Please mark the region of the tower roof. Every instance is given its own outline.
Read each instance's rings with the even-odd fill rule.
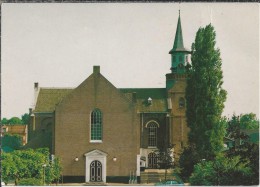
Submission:
[[[173,47],[169,53],[171,54],[177,52],[188,52],[190,51],[184,48],[183,40],[182,31],[181,24],[180,13],[180,9],[179,11],[179,16],[177,25],[177,29],[176,30],[174,43]]]

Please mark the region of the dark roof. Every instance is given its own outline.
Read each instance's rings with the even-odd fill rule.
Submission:
[[[137,112],[166,112],[167,110],[167,100],[166,89],[164,88],[119,88],[121,89],[117,89],[122,92],[131,102],[132,100],[132,93],[136,93]],[[62,99],[68,95],[73,89],[69,89],[49,88],[40,88],[39,94],[37,100],[36,106],[34,112],[43,112],[41,113],[48,112],[53,112],[55,109],[56,105],[60,103]],[[147,100],[148,100],[149,96],[152,100],[152,104],[148,104]]]
[[[166,89],[164,88],[119,88],[120,91],[124,93],[132,93],[136,92],[137,99],[148,99],[150,97],[153,99],[159,99],[166,98]]]
[[[137,112],[166,112],[167,110],[167,97],[166,93],[167,93],[165,88],[120,88],[122,89],[118,89],[123,93],[128,97],[129,97],[129,94],[136,93],[136,100],[137,108]],[[148,102],[148,98],[150,98],[152,99],[152,103],[150,105]]]
[[[54,111],[57,104],[74,89],[68,89],[50,88],[40,88],[39,95],[38,93],[37,101],[34,112],[52,112]]]

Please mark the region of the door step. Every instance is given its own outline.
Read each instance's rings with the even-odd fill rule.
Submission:
[[[107,184],[103,182],[88,182],[83,185],[85,186],[107,186]]]

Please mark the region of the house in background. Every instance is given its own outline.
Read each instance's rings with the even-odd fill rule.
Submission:
[[[170,50],[171,60],[170,73],[166,74],[165,88],[117,88],[105,78],[102,74],[99,66],[93,66],[93,73],[76,88],[47,88],[39,87],[38,83],[34,84],[35,96],[35,107],[30,111],[31,121],[29,127],[29,140],[28,147],[49,147],[51,153],[61,158],[63,171],[64,181],[87,182],[126,182],[135,177],[139,182],[142,177],[142,172],[149,172],[150,169],[154,173],[159,172],[158,163],[158,159],[155,153],[163,144],[175,144],[174,151],[176,155],[180,152],[187,141],[188,128],[186,123],[185,108],[186,107],[185,100],[186,77],[185,67],[189,60],[189,51],[184,48],[180,16],[179,15],[173,48]]]
[[[12,125],[6,125],[2,126],[1,135],[2,138],[5,134],[15,135],[13,134],[20,135],[22,138],[22,145],[28,144],[27,143],[28,137],[28,129],[27,125],[23,125],[19,124],[15,125],[16,124]]]

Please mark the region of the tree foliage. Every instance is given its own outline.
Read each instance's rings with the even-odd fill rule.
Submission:
[[[49,160],[49,153],[48,149],[44,148],[33,150],[34,149],[22,150],[15,151],[11,153],[4,153],[1,155],[2,159],[2,178],[6,183],[11,180],[15,180],[15,183],[18,184],[19,180],[22,179],[29,179],[33,178],[37,179],[42,180],[45,178],[45,182],[48,184],[55,180],[59,178],[61,170],[61,168],[60,163],[58,158],[56,158],[52,161]],[[43,165],[45,164],[47,165],[44,169]]]
[[[227,158],[222,155],[221,156],[217,156],[215,160],[213,161],[205,161],[207,160],[202,161],[194,166],[194,171],[190,177],[190,181],[191,185],[205,185],[209,186],[214,185],[214,186],[235,185],[250,185],[250,178],[252,174],[252,172],[251,168],[247,166],[248,161],[246,162],[241,162],[239,156],[234,157],[230,158]]]
[[[10,119],[4,118],[1,120],[1,124],[8,125],[22,125],[29,124],[30,117],[28,113],[26,113],[22,115],[21,118],[17,117],[11,117]]]
[[[165,182],[167,179],[167,170],[171,168],[173,168],[174,164],[174,158],[173,151],[174,145],[172,144],[170,144],[165,140],[163,145],[159,147],[159,149],[154,153],[157,155],[158,161],[158,165],[160,169],[165,169]]]
[[[22,122],[22,124],[29,124],[30,119],[30,115],[28,113],[24,113],[26,114],[23,114],[21,118]]]
[[[179,169],[179,173],[181,177],[184,181],[188,182],[190,176],[193,171],[194,167],[194,166],[200,159],[200,157],[194,148],[194,146],[187,146],[189,147],[185,147],[181,155],[180,154],[179,162],[179,166],[178,164]]]
[[[241,160],[241,162],[247,163],[247,166],[251,168],[252,170],[252,175],[250,178],[250,185],[258,185],[259,183],[259,143],[255,143],[250,140],[249,135],[244,132],[243,130],[249,130],[254,129],[258,132],[259,127],[258,122],[254,114],[250,113],[251,114],[246,114],[238,116],[234,115],[232,117],[228,122],[227,130],[227,134],[230,138],[234,140],[234,146],[229,148],[225,153],[227,157],[231,158],[236,156],[240,156]]]
[[[225,130],[224,124],[221,121],[221,116],[226,98],[226,91],[222,89],[223,79],[221,64],[220,51],[215,46],[216,42],[215,40],[216,34],[212,25],[209,25],[204,28],[200,28],[197,33],[195,41],[192,45],[192,54],[191,58],[192,62],[191,66],[188,70],[188,75],[186,91],[187,110],[186,108],[187,123],[190,129],[189,138],[189,143],[194,145],[195,148],[199,155],[206,159],[214,158],[223,148],[223,138]]]
[[[21,148],[22,144],[22,137],[19,135],[13,134],[15,135],[12,135],[7,133],[2,137],[1,142],[3,150],[6,147],[8,147],[14,150],[17,150]]]

